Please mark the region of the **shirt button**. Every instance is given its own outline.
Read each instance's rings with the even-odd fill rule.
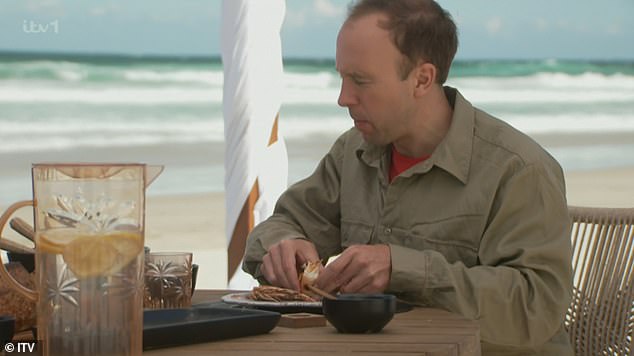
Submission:
[[[391,234],[392,230],[390,227],[388,227],[384,230],[386,234]]]

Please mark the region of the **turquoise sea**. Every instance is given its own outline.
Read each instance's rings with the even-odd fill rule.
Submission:
[[[172,194],[223,191],[224,177],[223,161],[222,64],[219,58],[139,57],[0,53],[0,167],[0,204],[30,196],[30,163],[40,161],[62,160],[103,161],[141,161],[166,165],[165,173],[150,190],[150,194]],[[566,170],[575,170],[634,165],[634,62],[566,61],[561,60],[505,61],[456,61],[447,84],[458,88],[471,102],[534,137],[555,156]],[[280,132],[286,139],[289,151],[291,183],[311,172],[319,159],[338,135],[352,125],[346,110],[336,105],[340,81],[332,60],[284,60],[284,100],[280,114]]]

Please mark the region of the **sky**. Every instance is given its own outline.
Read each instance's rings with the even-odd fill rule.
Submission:
[[[74,0],[0,0],[0,51],[19,51],[130,54],[134,55],[207,56],[220,56],[220,36],[222,0],[104,0],[96,1]],[[577,59],[634,60],[634,0],[439,0],[438,2],[452,14],[458,25],[460,44],[457,59]],[[284,58],[334,58],[336,35],[345,15],[349,0],[286,0],[286,16],[281,35]]]

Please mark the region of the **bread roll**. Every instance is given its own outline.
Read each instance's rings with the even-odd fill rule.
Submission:
[[[320,261],[314,261],[312,262],[308,262],[305,266],[303,272],[299,276],[300,288],[300,292],[310,294],[310,289],[309,291],[308,286],[313,285],[315,281],[318,277],[320,272],[323,267]]]

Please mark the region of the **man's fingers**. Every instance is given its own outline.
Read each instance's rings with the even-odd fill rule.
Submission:
[[[372,293],[384,291],[389,282],[391,263],[389,247],[385,245],[374,245],[370,246],[362,245],[354,245],[347,248],[336,260],[331,263],[321,272],[319,277],[316,282],[317,286],[329,292],[334,292],[339,291],[343,293]]]
[[[289,260],[294,260],[295,259],[294,255],[289,256],[285,255],[285,251],[282,246],[278,245],[277,258],[275,265],[275,272],[280,282],[280,286],[286,288],[293,288],[293,284],[289,276],[289,272],[288,268]],[[293,267],[291,270],[295,269]]]
[[[272,275],[272,279],[267,279],[271,284],[277,286],[287,288],[289,284],[282,264],[282,258],[283,260],[282,252],[279,245],[274,245],[268,252],[263,259],[263,264]]]
[[[346,274],[347,267],[351,261],[348,257],[342,254],[341,256],[331,263],[321,271],[315,283],[320,288],[331,293],[339,290],[341,286],[347,283],[351,277]]]
[[[267,253],[263,258],[261,270],[264,276],[272,285],[292,289],[299,290],[298,267],[303,263],[309,261],[318,260],[318,255],[314,246],[311,242],[301,239],[283,240],[282,241],[270,247]]]
[[[369,273],[363,272],[356,274],[346,283],[340,288],[340,293],[373,293],[380,292],[374,284],[374,280]]]
[[[296,249],[290,243],[285,245],[281,245],[282,253],[282,259],[281,263],[282,269],[281,274],[282,272],[285,276],[286,283],[285,287],[292,289],[299,290],[299,285],[297,268]]]
[[[298,260],[297,258],[298,267],[300,267],[307,263],[311,262],[318,261],[320,260],[319,256],[314,248],[309,248],[307,249],[302,249],[298,251]]]
[[[270,255],[266,254],[263,258],[263,262],[261,266],[261,271],[264,277],[267,281],[270,284],[275,286],[279,285],[278,279],[277,278],[274,272],[272,264]]]

